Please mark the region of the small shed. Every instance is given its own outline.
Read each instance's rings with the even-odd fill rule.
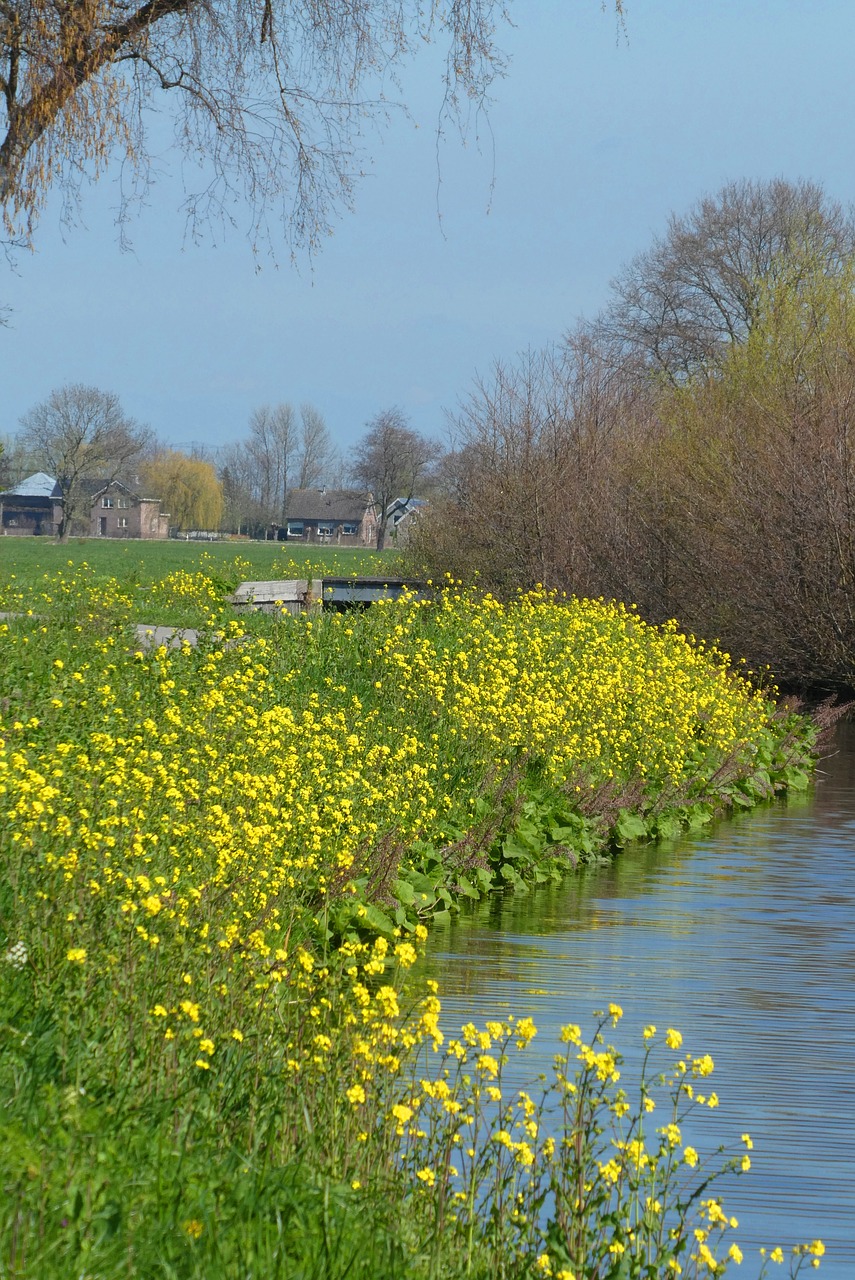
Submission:
[[[325,577],[322,583],[322,601],[324,609],[342,612],[350,609],[361,608],[385,599],[399,599],[405,594],[418,599],[428,598],[432,592],[425,581],[372,577],[349,578]]]

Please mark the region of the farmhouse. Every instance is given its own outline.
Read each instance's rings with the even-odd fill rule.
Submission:
[[[406,498],[398,497],[386,508],[387,531],[392,541],[399,547],[407,545],[413,525],[427,505],[424,499],[412,497]]]
[[[159,499],[141,489],[139,485],[130,486],[119,480],[88,480],[81,483],[89,500],[88,533],[94,537],[133,538],[152,539],[169,537],[169,515],[161,511],[161,503]]]
[[[363,490],[317,488],[290,490],[287,496],[287,523],[285,532],[288,541],[300,541],[308,543],[333,543],[341,545],[370,546],[375,545],[377,533],[377,517],[372,494]]]
[[[23,480],[13,488],[0,492],[0,534],[9,536],[55,535],[58,531],[62,510],[62,494],[57,481],[43,472],[37,472]]]
[[[161,511],[161,500],[141,490],[139,485],[129,485],[119,480],[89,479],[79,482],[83,500],[79,503],[80,516],[73,519],[71,532],[76,535],[119,538],[166,538],[168,534],[169,516]],[[38,471],[13,488],[0,493],[0,531],[4,535],[57,535],[62,521],[64,504],[62,485],[53,477]]]

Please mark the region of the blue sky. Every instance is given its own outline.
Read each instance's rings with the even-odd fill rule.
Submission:
[[[239,229],[212,245],[186,243],[178,177],[163,176],[131,229],[133,252],[121,250],[113,220],[117,194],[112,174],[84,191],[80,226],[63,232],[58,201],[50,203],[37,234],[35,254],[20,254],[15,272],[0,264],[0,301],[13,308],[9,327],[0,330],[0,437],[15,432],[20,415],[64,382],[84,382],[117,392],[129,414],[150,424],[164,441],[221,444],[241,437],[254,407],[283,400],[315,403],[344,451],[357,439],[368,419],[386,406],[399,405],[419,430],[442,436],[445,414],[494,361],[557,338],[581,315],[594,315],[607,299],[610,277],[665,227],[667,217],[733,178],[809,177],[846,205],[855,199],[855,81],[851,66],[855,29],[854,0],[629,0],[624,37],[598,0],[517,0],[503,44],[511,57],[509,75],[496,86],[484,147],[450,141],[441,149],[438,187],[435,123],[441,95],[437,60],[428,56],[403,72],[402,93],[412,112],[369,141],[375,163],[356,191],[355,212],[343,214],[318,256],[292,264],[284,244],[276,267],[264,256],[257,260]]]

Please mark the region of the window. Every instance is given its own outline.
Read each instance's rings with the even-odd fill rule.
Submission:
[[[354,523],[345,523],[343,526],[343,535],[356,535],[358,532],[358,525]]]
[[[289,537],[303,537],[304,533],[304,526],[303,522],[288,521],[287,532]]]
[[[117,501],[116,505],[118,509],[130,509],[131,504],[128,498],[119,497]]]
[[[117,520],[117,527],[124,529],[128,528],[129,521],[127,517],[119,517]]]
[[[102,497],[101,503],[101,507],[105,509],[113,508],[114,504],[114,498],[107,496]]]
[[[328,523],[318,524],[318,534],[322,537],[330,537],[332,534],[332,525]]]

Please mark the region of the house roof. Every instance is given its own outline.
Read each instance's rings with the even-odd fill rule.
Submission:
[[[371,494],[364,490],[304,489],[298,489],[287,492],[287,514],[289,520],[318,521],[342,521],[358,523],[364,518],[366,511],[372,500]]]
[[[48,498],[61,495],[61,490],[55,478],[50,476],[43,472],[37,472],[26,478],[14,487],[0,493],[0,498],[18,497],[23,498]]]
[[[96,498],[109,488],[115,487],[122,490],[131,497],[142,501],[151,500],[159,500],[159,496],[145,486],[138,484],[130,485],[121,479],[91,478],[83,478],[78,482],[80,491],[92,500]]]
[[[402,514],[408,514],[421,508],[426,505],[427,500],[415,497],[403,498],[405,497],[398,497],[391,502],[386,510],[386,515],[390,516],[399,510]]]

